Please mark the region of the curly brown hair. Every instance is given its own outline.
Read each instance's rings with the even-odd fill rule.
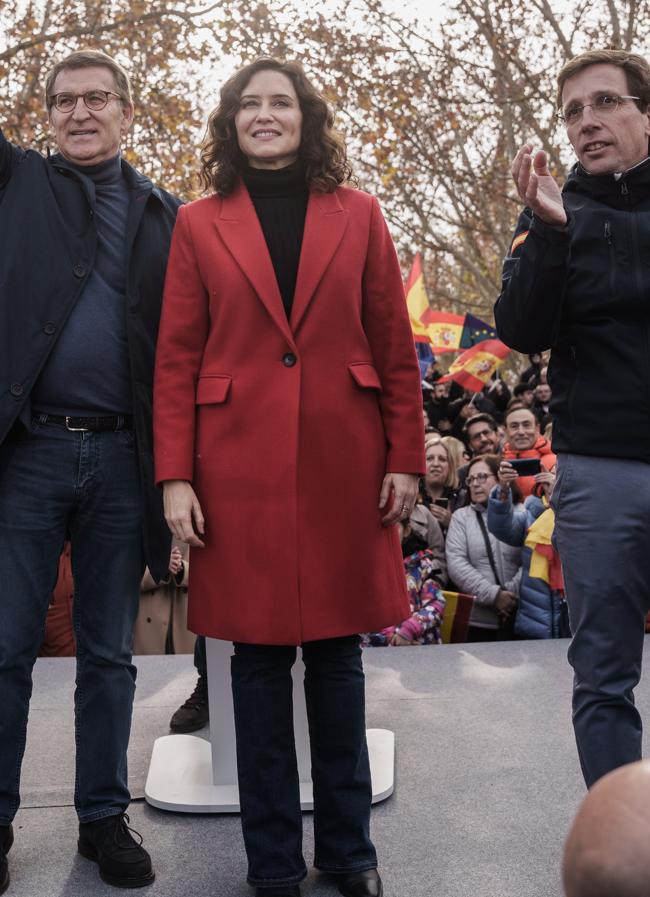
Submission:
[[[260,57],[233,74],[221,88],[219,105],[210,113],[205,137],[201,150],[201,182],[206,191],[212,190],[222,196],[229,195],[247,161],[239,146],[234,123],[235,116],[240,107],[240,97],[253,76],[259,71],[270,70],[282,73],[291,80],[297,95],[302,115],[301,141],[298,155],[306,165],[306,183],[309,189],[325,193],[333,192],[340,184],[352,182],[352,170],[347,158],[345,143],[342,137],[334,128],[334,115],[328,104],[308,79],[299,62],[287,62],[271,57]]]

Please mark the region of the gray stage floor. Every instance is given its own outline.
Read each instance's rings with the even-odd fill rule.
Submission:
[[[373,809],[373,836],[378,848],[387,897],[561,897],[559,866],[563,840],[584,791],[570,725],[571,672],[566,662],[567,641],[367,650],[368,725],[394,729],[397,738],[395,795]],[[10,854],[13,897],[92,897],[120,893],[100,882],[94,865],[76,855],[76,819],[72,805],[74,743],[72,721],[73,661],[54,659],[37,662],[22,789],[23,803],[15,822],[16,842]],[[190,656],[139,658],[139,673],[130,756],[130,775],[134,802],[131,808],[132,825],[144,834],[158,873],[155,884],[140,893],[166,897],[250,897],[238,817],[170,814],[148,807],[142,798],[152,744],[157,735],[167,734],[170,714],[193,688],[195,677]],[[339,893],[326,878],[312,871],[303,886],[304,896],[323,897]],[[313,854],[310,813],[305,815],[305,853],[308,866]],[[641,712],[649,719],[649,689],[642,684],[637,695]]]

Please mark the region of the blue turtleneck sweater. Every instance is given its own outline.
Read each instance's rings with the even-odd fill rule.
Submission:
[[[32,406],[35,411],[63,415],[129,414],[132,410],[132,396],[126,326],[126,255],[125,238],[129,201],[129,190],[121,169],[121,160],[118,156],[94,166],[78,167],[79,171],[91,179],[95,189],[95,219],[98,239],[95,263],[84,289],[54,347],[32,392]]]

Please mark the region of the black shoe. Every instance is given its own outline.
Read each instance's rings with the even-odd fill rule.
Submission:
[[[373,868],[358,872],[342,874],[338,878],[338,888],[343,897],[383,897],[383,885],[377,869]]]
[[[284,885],[286,886],[281,886],[265,888],[260,887],[256,888],[256,897],[301,897],[300,889],[298,885]]]
[[[99,874],[103,881],[118,887],[132,888],[144,886],[153,882],[155,877],[152,867],[150,856],[142,846],[142,838],[138,833],[134,832],[140,840],[139,844],[132,836],[132,830],[126,825],[130,820],[127,814],[121,813],[87,823],[80,823],[79,830],[78,850],[81,855],[99,864]]]
[[[200,675],[193,693],[173,715],[170,721],[170,730],[179,733],[188,733],[200,729],[209,722],[208,686],[206,675]]]
[[[13,843],[13,829],[11,824],[4,826],[0,826],[0,894],[4,893],[9,885],[10,879],[8,867],[7,855]]]

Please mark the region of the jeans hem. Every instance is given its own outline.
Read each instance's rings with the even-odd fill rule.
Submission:
[[[78,813],[79,824],[83,824],[90,823],[101,819],[119,815],[126,812],[128,806],[121,809],[111,808],[93,812],[82,818],[81,814]]]
[[[340,866],[333,864],[326,864],[320,863],[315,860],[314,863],[314,867],[320,871],[331,874],[346,874],[365,871],[371,869],[378,869],[378,864],[376,860],[374,863],[363,862],[352,866]]]
[[[305,879],[307,875],[306,866],[303,872],[296,876],[281,878],[255,878],[249,875],[247,879],[248,884],[254,887],[276,887],[296,885]]]

